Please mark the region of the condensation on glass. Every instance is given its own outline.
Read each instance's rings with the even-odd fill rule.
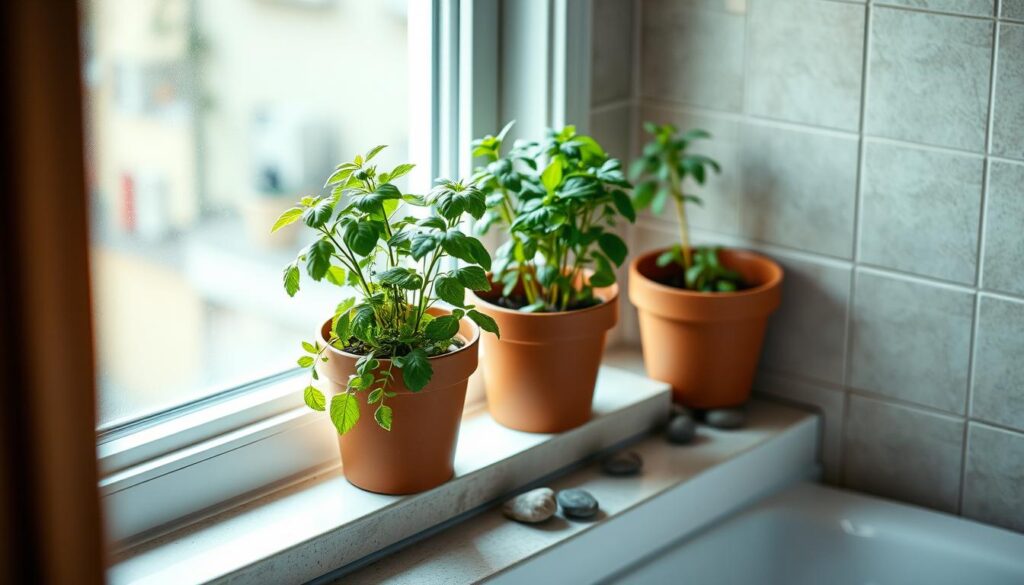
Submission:
[[[330,314],[340,295],[331,285],[306,286],[299,297],[289,299],[281,287],[282,267],[293,259],[302,242],[301,225],[270,235],[273,219],[301,194],[320,194],[323,181],[337,162],[382,142],[392,146],[381,155],[385,166],[405,161],[409,152],[407,21],[405,0],[91,0],[82,3],[84,84],[86,96],[88,180],[90,190],[94,319],[97,339],[100,427],[108,427],[184,404],[293,367],[301,339],[310,338],[319,320]]]

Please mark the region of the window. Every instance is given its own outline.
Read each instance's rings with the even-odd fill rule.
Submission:
[[[305,286],[301,298],[289,299],[281,286],[282,269],[297,253],[299,234],[269,236],[269,225],[298,195],[317,191],[336,162],[382,142],[391,145],[384,162],[410,161],[419,165],[402,189],[425,193],[434,177],[470,174],[469,140],[498,129],[502,119],[520,119],[518,129],[532,133],[585,111],[587,83],[567,84],[549,69],[583,71],[589,43],[568,25],[587,31],[586,0],[509,3],[481,0],[81,0],[87,160],[91,196],[92,272],[100,402],[99,455],[108,537],[122,546],[234,500],[338,462],[335,432],[320,415],[302,406],[301,381],[291,377],[299,346],[339,299],[338,288]]]
[[[385,161],[410,159],[410,78],[408,30],[429,23],[411,22],[405,0],[89,0],[82,5],[89,182],[91,202],[93,301],[98,353],[100,427],[106,431],[285,371],[293,366],[299,340],[308,337],[320,317],[330,313],[339,295],[328,285],[306,288],[301,299],[289,299],[281,288],[281,268],[296,255],[300,225],[271,236],[268,229],[278,214],[302,194],[317,192],[337,161],[382,142],[390,145]]]
[[[108,537],[122,547],[211,508],[338,462],[336,437],[322,417],[304,407],[293,365],[300,343],[333,308],[340,295],[337,288],[304,286],[302,298],[289,299],[281,286],[282,268],[295,257],[301,234],[269,237],[269,225],[299,195],[317,191],[337,161],[384,142],[390,145],[383,162],[412,161],[418,165],[402,189],[425,193],[433,177],[467,171],[468,138],[496,126],[496,1],[450,0],[361,2],[357,0],[81,0],[86,151],[91,200],[93,304],[98,356],[100,429],[98,450]]]

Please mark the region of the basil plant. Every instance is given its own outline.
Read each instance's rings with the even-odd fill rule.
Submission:
[[[502,284],[502,299],[507,306],[528,312],[547,312],[573,310],[597,304],[592,289],[612,285],[616,280],[614,267],[622,265],[627,255],[627,244],[613,231],[620,217],[635,222],[635,211],[628,193],[632,186],[625,178],[618,160],[610,157],[592,137],[578,134],[574,126],[548,131],[544,140],[537,142],[518,141],[503,153],[505,137],[511,127],[511,122],[496,136],[489,135],[473,142],[473,156],[482,158],[486,164],[475,171],[473,182],[486,196],[487,210],[476,227],[482,235],[495,226],[501,226],[511,237],[495,251],[494,280]],[[586,269],[593,270],[589,279],[582,278]]]
[[[394,182],[414,169],[412,164],[401,164],[383,173],[372,161],[385,146],[379,146],[337,167],[325,185],[330,195],[303,197],[296,205],[285,211],[273,225],[272,232],[300,220],[315,231],[315,239],[300,251],[295,260],[283,268],[283,285],[289,297],[298,293],[303,272],[313,281],[326,281],[357,293],[339,302],[331,322],[329,346],[360,356],[344,391],[332,397],[328,414],[340,434],[348,432],[359,421],[358,399],[375,406],[376,423],[390,431],[394,414],[386,402],[396,394],[389,389],[398,376],[413,393],[422,390],[433,376],[430,357],[442,355],[464,344],[457,335],[461,318],[467,316],[487,332],[498,334],[497,323],[465,302],[465,289],[490,290],[486,272],[491,266],[491,258],[480,241],[460,231],[459,226],[467,217],[480,218],[485,214],[485,196],[478,188],[456,181],[440,179],[428,196],[402,194]],[[309,370],[310,382],[304,391],[305,404],[316,411],[328,410],[325,394],[316,387],[318,360],[327,361],[326,347],[316,340],[302,343],[305,354],[298,359],[298,365]],[[453,307],[450,315],[434,317],[426,311],[442,300]],[[431,213],[418,216],[404,213],[412,207],[426,208]],[[451,258],[461,260],[465,265],[457,268]]]
[[[636,186],[634,203],[641,209],[650,206],[654,213],[661,214],[669,198],[673,203],[679,228],[679,242],[657,257],[658,266],[679,265],[682,271],[681,288],[705,292],[731,292],[743,287],[741,275],[719,263],[717,248],[693,247],[690,241],[686,208],[687,203],[702,205],[702,199],[694,194],[684,192],[684,181],[690,177],[698,185],[704,185],[710,171],[720,172],[720,165],[708,156],[687,152],[694,140],[711,138],[711,134],[698,128],[681,134],[673,125],[658,125],[648,122],[643,128],[654,137],[644,148],[642,156],[631,164],[630,172],[632,179],[642,181]]]

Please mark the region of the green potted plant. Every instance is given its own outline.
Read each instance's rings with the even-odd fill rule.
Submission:
[[[710,171],[720,172],[719,164],[706,156],[687,152],[694,140],[711,138],[704,130],[692,130],[680,135],[674,126],[648,123],[644,127],[654,137],[630,168],[631,177],[638,180],[633,203],[640,209],[650,206],[658,214],[671,199],[678,219],[679,242],[666,249],[651,251],[636,258],[630,265],[629,296],[638,309],[645,368],[651,377],[672,383],[675,401],[698,409],[738,406],[748,400],[769,316],[780,304],[783,270],[772,260],[750,251],[693,246],[690,241],[686,210],[687,203],[701,204],[700,198],[683,190],[687,177],[702,186]]]
[[[368,491],[393,494],[418,492],[438,485],[452,477],[454,452],[469,376],[477,369],[479,329],[498,334],[494,320],[465,303],[466,289],[489,289],[486,272],[492,260],[481,242],[457,229],[465,217],[481,218],[486,208],[483,192],[459,182],[442,180],[428,196],[402,194],[393,182],[414,167],[403,163],[388,172],[380,172],[372,162],[383,146],[338,166],[328,180],[329,196],[304,198],[280,216],[271,231],[301,220],[317,235],[283,271],[284,288],[291,297],[298,292],[302,271],[315,281],[325,280],[356,292],[340,302],[333,316],[320,326],[315,339],[301,343],[305,353],[297,364],[309,370],[310,382],[303,392],[306,404],[316,411],[327,411],[338,434],[346,479]],[[433,214],[417,216],[401,213],[408,206],[426,208]],[[450,258],[462,260],[466,265],[456,268]],[[446,301],[452,308],[442,308],[437,302]]]
[[[484,340],[484,373],[490,413],[499,423],[515,429],[533,432],[558,432],[581,425],[590,419],[593,393],[607,332],[618,322],[618,290],[614,266],[622,265],[627,255],[626,243],[612,230],[621,216],[633,221],[636,217],[627,191],[631,189],[618,160],[610,157],[592,137],[577,134],[573,126],[550,132],[542,142],[518,142],[503,155],[502,147],[511,123],[497,135],[475,140],[473,154],[487,163],[475,172],[474,183],[486,196],[487,211],[477,226],[481,234],[498,225],[510,238],[496,250],[490,289],[477,293],[479,310],[494,319],[502,329],[502,338]]]

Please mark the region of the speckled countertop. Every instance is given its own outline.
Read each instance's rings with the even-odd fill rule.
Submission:
[[[368,583],[468,583],[490,580],[514,583],[587,582],[623,567],[652,551],[649,544],[629,541],[628,517],[664,497],[669,511],[656,511],[654,524],[648,522],[640,533],[654,535],[665,527],[673,537],[697,528],[739,504],[790,481],[802,479],[815,472],[815,445],[817,441],[817,416],[790,407],[756,400],[749,405],[748,426],[738,431],[724,431],[701,426],[695,444],[676,447],[657,434],[628,447],[644,458],[643,474],[632,477],[610,477],[601,473],[598,462],[546,484],[555,489],[585,488],[599,500],[602,513],[593,521],[568,520],[560,513],[542,525],[525,525],[506,519],[497,507],[351,572],[341,572],[318,582],[355,584]],[[579,557],[565,551],[565,546],[576,541],[591,553]],[[601,540],[616,542],[612,547],[601,546]],[[590,543],[581,542],[588,533],[594,533]],[[562,554],[564,561],[544,557]]]

